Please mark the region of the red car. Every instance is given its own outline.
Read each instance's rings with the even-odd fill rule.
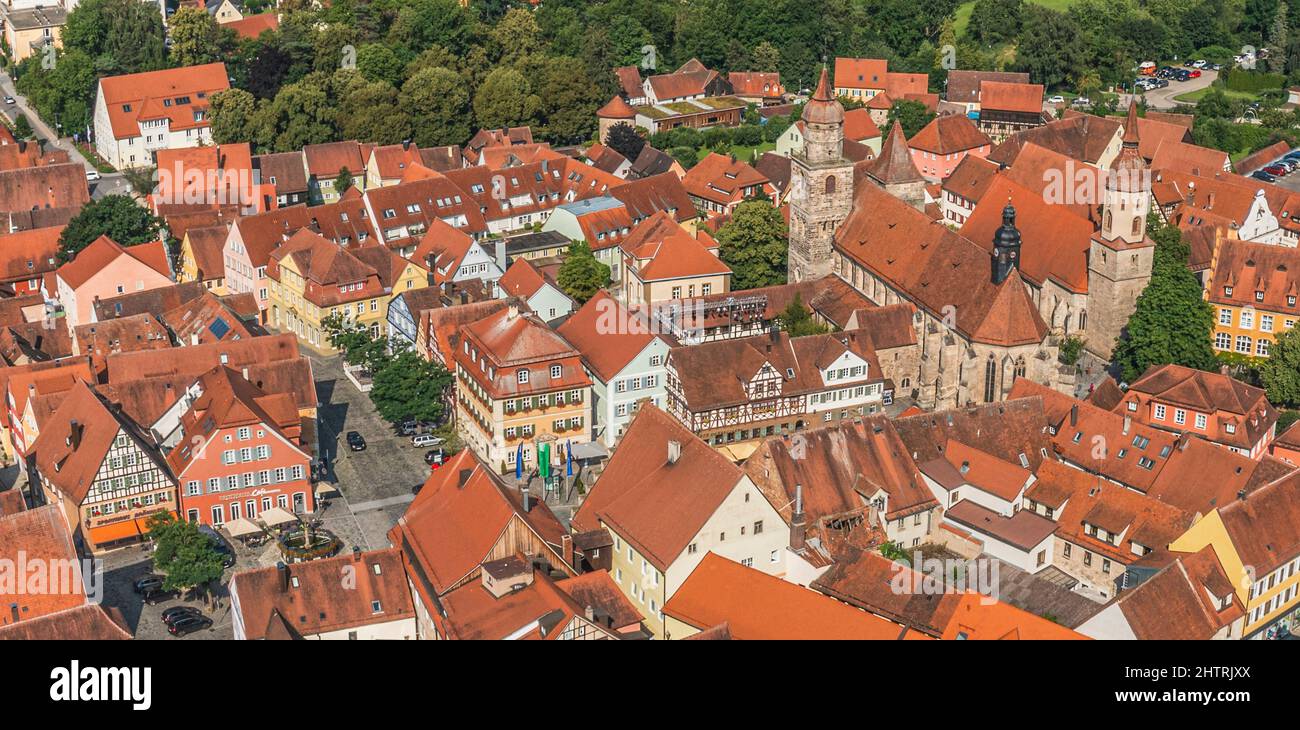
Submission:
[[[1202,75],[1200,69],[1192,69],[1190,72],[1190,78],[1197,78]]]
[[[1287,174],[1287,169],[1279,165],[1274,165],[1264,168],[1264,172],[1274,176],[1283,176]]]

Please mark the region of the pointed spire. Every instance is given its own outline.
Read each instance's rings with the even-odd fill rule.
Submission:
[[[895,122],[878,158],[874,162],[869,169],[870,176],[885,185],[913,182],[924,179],[915,166],[899,122]]]
[[[818,124],[842,124],[844,117],[844,109],[835,97],[831,88],[827,69],[823,67],[817,87],[809,102],[805,104],[801,117],[804,122]]]
[[[832,93],[830,89],[828,72],[827,67],[823,64],[818,84],[812,97],[813,100],[822,101],[829,101],[833,99]]]
[[[1139,144],[1138,118],[1136,101],[1131,99],[1125,123],[1125,129],[1122,141],[1123,145],[1130,145],[1135,146]]]

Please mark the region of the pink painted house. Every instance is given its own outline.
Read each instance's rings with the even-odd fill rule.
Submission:
[[[266,323],[269,283],[267,268],[271,253],[293,233],[312,224],[314,220],[305,206],[294,206],[237,219],[230,228],[223,249],[224,277],[226,286],[230,293],[252,293],[257,300],[263,323]]]
[[[993,143],[967,116],[959,114],[950,114],[937,117],[907,142],[917,169],[929,182],[938,182],[947,178],[967,155],[985,158],[991,149]]]
[[[101,236],[76,254],[75,258],[55,271],[55,294],[59,303],[63,306],[69,330],[79,325],[96,321],[93,308],[95,300],[173,285],[169,260],[165,244],[160,241],[124,247],[106,236]]]

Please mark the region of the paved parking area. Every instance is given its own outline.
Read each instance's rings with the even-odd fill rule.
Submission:
[[[138,640],[228,640],[234,638],[229,608],[229,596],[224,584],[217,592],[218,608],[200,599],[174,599],[154,605],[145,605],[133,589],[134,580],[152,572],[151,553],[142,546],[133,546],[103,553],[98,556],[103,562],[104,591],[101,604],[119,609],[125,618],[128,626]],[[166,608],[180,605],[198,608],[213,621],[213,627],[182,637],[172,637],[161,620],[161,614]],[[240,558],[235,568],[252,567],[250,562]],[[233,570],[226,570],[223,580],[228,580]]]
[[[320,441],[322,454],[331,465],[327,480],[343,495],[332,499],[321,515],[326,527],[340,536],[348,546],[359,545],[365,550],[387,546],[386,533],[397,521],[413,497],[412,488],[428,479],[430,470],[422,458],[427,449],[412,446],[408,437],[399,436],[375,409],[367,394],[361,392],[344,376],[341,357],[325,356],[303,349],[304,354],[311,358],[320,406]],[[354,429],[367,441],[366,451],[352,452],[347,445],[343,435]]]

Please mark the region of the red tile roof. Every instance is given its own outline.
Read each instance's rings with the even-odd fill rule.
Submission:
[[[601,477],[573,518],[573,530],[587,531],[606,526],[625,540],[662,572],[674,563],[742,478],[741,470],[666,413],[650,404],[645,404],[639,410],[620,440]],[[682,452],[675,463],[669,463],[669,441],[678,441]]]
[[[980,105],[982,110],[1008,111],[1026,113],[1042,113],[1044,88],[1041,84],[1013,83],[985,80],[980,85]]]
[[[962,595],[942,635],[943,640],[1086,640],[1085,636],[1058,624],[1003,602],[992,600],[978,594],[968,593]]]
[[[246,16],[240,20],[222,24],[222,27],[231,29],[238,36],[243,39],[251,39],[256,38],[264,32],[278,30],[279,22],[277,12],[266,12],[259,14]]]
[[[84,586],[80,560],[63,514],[57,505],[49,505],[12,513],[0,513],[0,560],[8,564],[6,580],[0,582],[0,627],[5,627],[85,605],[88,601]],[[42,567],[49,583],[45,590],[27,590],[31,576],[20,572],[24,565],[29,572],[35,566]]]
[[[206,114],[211,94],[231,88],[224,63],[209,64],[101,78],[100,87],[110,121],[113,136],[118,140],[141,136],[140,122],[167,118],[172,132],[209,126]],[[199,113],[203,113],[203,120],[194,119]]]
[[[40,277],[58,268],[59,239],[65,226],[56,226],[0,235],[0,281],[11,282]]]
[[[941,155],[953,154],[978,149],[992,144],[988,137],[978,129],[970,119],[963,115],[947,115],[936,117],[908,141],[910,148]]]
[[[834,87],[838,89],[885,89],[888,61],[881,59],[869,59],[837,57],[835,61],[834,76]]]
[[[651,331],[650,323],[639,315],[632,313],[602,289],[575,312],[556,331],[580,351],[587,366],[605,383],[609,382],[657,338]],[[611,322],[628,325],[609,328]]]
[[[702,631],[726,622],[733,638],[743,640],[900,640],[908,630],[892,622],[854,608],[829,597],[708,552],[663,607],[664,614]]]

